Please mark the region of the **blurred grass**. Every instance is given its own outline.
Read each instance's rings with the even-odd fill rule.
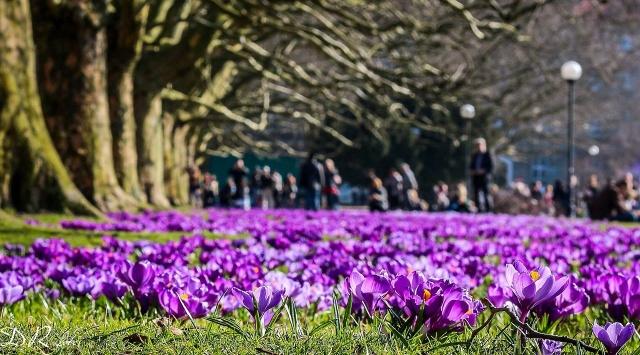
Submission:
[[[100,232],[77,230],[66,230],[59,227],[60,221],[74,218],[73,216],[61,214],[35,214],[33,215],[25,214],[11,217],[12,218],[0,218],[0,244],[10,243],[15,244],[21,244],[27,246],[33,243],[37,238],[58,238],[63,239],[73,246],[97,246],[101,245],[101,237],[107,235],[117,237],[121,239],[134,241],[139,240],[148,240],[156,242],[165,242],[178,239],[182,236],[191,235],[191,233],[183,232]],[[220,235],[208,232],[200,233],[208,238],[216,239],[221,237]],[[41,224],[35,225],[29,225],[24,222],[30,219],[37,221]]]

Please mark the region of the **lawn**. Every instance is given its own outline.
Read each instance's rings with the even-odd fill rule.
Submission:
[[[250,280],[265,280],[285,288],[290,279],[270,279],[269,275],[291,275],[314,271],[325,281],[344,265],[362,270],[367,268],[358,259],[373,261],[394,275],[406,265],[419,268],[426,255],[439,264],[434,274],[448,270],[450,278],[471,289],[470,298],[484,300],[504,270],[502,264],[513,259],[510,253],[540,261],[544,255],[554,272],[569,268],[586,277],[594,262],[600,262],[605,270],[617,266],[626,275],[635,273],[635,233],[623,234],[618,227],[570,225],[565,221],[551,221],[489,217],[470,219],[466,217],[407,215],[375,217],[360,212],[342,215],[264,214],[244,215],[214,212],[210,217],[194,218],[177,224],[155,216],[140,221],[145,231],[125,232],[97,220],[85,230],[62,229],[59,223],[72,217],[64,215],[23,215],[16,219],[0,221],[0,241],[9,247],[5,253],[14,260],[21,260],[11,245],[38,246],[65,255],[65,262],[83,270],[115,250],[126,249],[130,261],[147,258],[167,269],[181,270],[181,264],[191,270],[207,265],[229,265],[239,275],[247,272],[237,268],[263,254],[259,274]],[[465,321],[425,333],[425,329],[401,328],[392,308],[378,307],[371,318],[334,293],[343,288],[312,289],[308,305],[299,307],[293,295],[271,310],[274,321],[261,330],[247,310],[220,301],[235,296],[225,291],[216,305],[202,318],[169,315],[167,309],[156,305],[145,310],[134,289],[111,301],[105,294],[95,296],[74,294],[75,289],[55,278],[48,268],[48,277],[26,295],[26,299],[2,308],[0,320],[0,353],[113,354],[303,354],[380,354],[384,353],[433,354],[490,354],[536,353],[540,351],[540,337],[568,337],[563,353],[582,353],[605,350],[591,332],[593,321],[636,320],[626,307],[622,316],[613,313],[611,305],[599,299],[598,276],[574,282],[589,290],[590,307],[551,321],[551,314],[532,312],[525,322],[541,334],[529,332],[523,340],[522,325],[512,319],[513,311],[501,311],[497,308],[479,312],[473,327]],[[605,256],[597,257],[587,250],[584,258],[574,243],[557,237],[565,229],[584,231],[597,244],[581,243]],[[299,265],[295,262],[277,263],[273,261],[296,259],[287,250],[306,249],[304,257],[318,255]],[[601,242],[600,230],[632,245],[627,249]],[[623,350],[623,354],[639,354],[640,341],[635,335]],[[129,243],[103,246],[104,234]],[[69,247],[35,241],[40,239],[63,239]],[[608,250],[615,250],[621,262],[611,264]],[[19,267],[0,262],[1,267],[20,273]],[[387,260],[391,252],[402,256],[396,262]],[[421,237],[419,231],[433,230],[434,235]],[[48,297],[51,289],[61,293],[61,297]],[[107,260],[106,273],[114,269]],[[429,241],[428,245],[420,245],[422,237]],[[357,236],[358,242],[352,243],[350,235]],[[110,230],[95,231],[97,225]],[[519,227],[508,227],[504,223],[514,223]],[[519,231],[518,238],[511,236],[513,231]],[[567,251],[576,252],[569,259]],[[488,230],[499,236],[486,235]],[[304,248],[305,242],[315,249]],[[60,263],[54,257],[49,263]],[[535,250],[535,256],[525,256]]]

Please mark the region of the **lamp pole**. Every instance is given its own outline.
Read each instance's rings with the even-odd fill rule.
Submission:
[[[561,75],[568,85],[568,100],[567,123],[567,177],[566,182],[567,186],[568,208],[567,215],[570,217],[576,217],[576,189],[573,185],[573,181],[575,174],[575,145],[574,122],[575,92],[575,84],[577,80],[579,80],[582,74],[582,69],[579,63],[572,61],[568,61],[562,65],[561,71]]]
[[[465,158],[464,159],[464,173],[465,181],[468,188],[470,185],[469,167],[470,143],[470,124],[476,113],[474,106],[470,104],[466,104],[461,106],[460,111],[460,115],[465,121],[465,131],[466,139],[464,149]]]

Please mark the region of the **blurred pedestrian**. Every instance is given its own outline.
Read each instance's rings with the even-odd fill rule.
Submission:
[[[553,198],[555,214],[557,216],[562,216],[568,214],[568,209],[569,197],[564,185],[561,180],[556,180],[553,187]]]
[[[449,193],[449,189],[447,184],[441,181],[434,186],[436,198],[435,196],[435,202],[434,211],[444,211],[448,209],[450,204]]]
[[[220,192],[220,203],[221,207],[227,208],[232,207],[233,203],[233,198],[236,193],[236,186],[233,177],[229,176],[225,184]]]
[[[489,185],[491,181],[491,175],[493,171],[493,161],[491,156],[487,149],[486,139],[482,138],[477,138],[474,142],[475,150],[470,160],[470,166],[469,166],[474,197],[474,201],[480,212],[487,212],[491,211],[492,205],[492,198],[489,192]]]
[[[247,168],[246,168],[242,159],[238,159],[230,170],[229,174],[233,180],[235,187],[235,192],[232,197],[233,201],[233,206],[237,208],[241,208],[246,210],[250,209],[251,205],[249,194],[248,178],[249,172]]]
[[[203,208],[215,207],[218,203],[219,193],[219,187],[216,175],[213,175],[206,171],[204,178]]]
[[[342,182],[341,178],[333,160],[331,159],[326,159],[325,162],[324,171],[325,175],[324,179],[325,183],[323,190],[323,194],[325,195],[327,203],[327,208],[330,210],[335,210],[339,209],[340,203],[339,198],[340,192],[339,188]]]
[[[475,207],[472,203],[468,198],[468,192],[466,187],[464,183],[458,183],[454,194],[451,199],[449,205],[448,210],[463,213],[467,213],[476,212]]]
[[[283,185],[283,203],[284,207],[289,208],[294,208],[298,207],[297,199],[298,195],[298,188],[295,175],[288,173]]]
[[[530,192],[531,198],[537,201],[541,201],[543,197],[544,193],[544,186],[542,182],[543,181],[537,180],[532,184],[531,183]]]
[[[589,176],[589,180],[588,185],[584,191],[582,195],[582,200],[584,204],[587,208],[587,212],[591,210],[591,205],[599,192],[599,185],[598,176],[594,174]]]
[[[629,222],[633,222],[638,221],[638,215],[631,209],[629,209],[625,202],[629,196],[628,183],[625,179],[621,179],[614,184],[607,184],[595,197],[589,209],[589,217],[595,220],[611,220]]]
[[[202,208],[202,178],[200,169],[197,166],[188,168],[189,186],[189,204],[193,207],[198,208]]]
[[[274,205],[275,208],[281,208],[283,203],[283,192],[284,184],[282,176],[279,172],[275,171],[272,174],[273,185]]]
[[[409,196],[408,195],[410,190],[415,190],[419,193],[419,188],[417,180],[414,173],[408,163],[401,163],[400,166],[400,172],[402,176],[403,186],[403,197],[406,210],[409,208],[408,204],[408,200]]]
[[[554,216],[555,214],[554,197],[554,187],[552,184],[548,184],[545,189],[543,199],[543,209],[545,214],[550,216]]]
[[[376,177],[372,181],[370,189],[369,198],[369,207],[370,211],[375,211],[382,212],[387,211],[388,207],[388,201],[387,192],[382,183],[381,179]]]
[[[392,210],[400,209],[402,207],[404,199],[403,198],[404,189],[403,188],[403,180],[402,175],[394,168],[390,168],[388,175],[384,182],[385,189],[387,190],[389,203],[389,209]]]
[[[260,202],[260,192],[261,178],[263,173],[262,168],[258,165],[256,165],[250,179],[249,184],[249,189],[250,203],[252,207],[257,207]]]
[[[274,191],[274,182],[270,167],[265,165],[262,169],[262,173],[260,179],[260,205],[263,210],[275,208]]]
[[[626,189],[627,193],[626,201],[625,202],[629,210],[630,209],[638,209],[638,194],[635,182],[635,178],[631,172],[627,172],[624,179],[626,183],[627,187]]]
[[[412,189],[408,191],[408,195],[407,196],[408,198],[407,202],[408,210],[411,211],[424,211],[428,210],[428,206],[429,207],[427,202],[420,198],[417,191]]]
[[[317,211],[320,207],[321,199],[321,190],[324,185],[324,174],[322,165],[318,161],[314,153],[313,152],[309,154],[307,159],[302,165],[300,169],[300,186],[303,190],[305,204],[304,205],[305,209]]]

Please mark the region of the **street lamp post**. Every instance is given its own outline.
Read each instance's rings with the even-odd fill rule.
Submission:
[[[466,138],[464,155],[465,153],[464,163],[465,161],[464,170],[465,181],[468,187],[470,182],[469,171],[469,160],[470,132],[470,124],[471,120],[475,117],[476,112],[474,106],[470,104],[461,105],[460,112],[461,117],[465,120],[465,132]]]
[[[567,215],[571,217],[575,217],[576,207],[576,201],[575,197],[576,193],[575,189],[572,185],[572,178],[575,174],[575,165],[574,167],[575,151],[574,122],[575,88],[575,82],[581,78],[582,70],[580,64],[574,61],[568,61],[563,64],[561,68],[561,77],[568,83],[568,95],[567,148],[567,189],[569,201]]]

